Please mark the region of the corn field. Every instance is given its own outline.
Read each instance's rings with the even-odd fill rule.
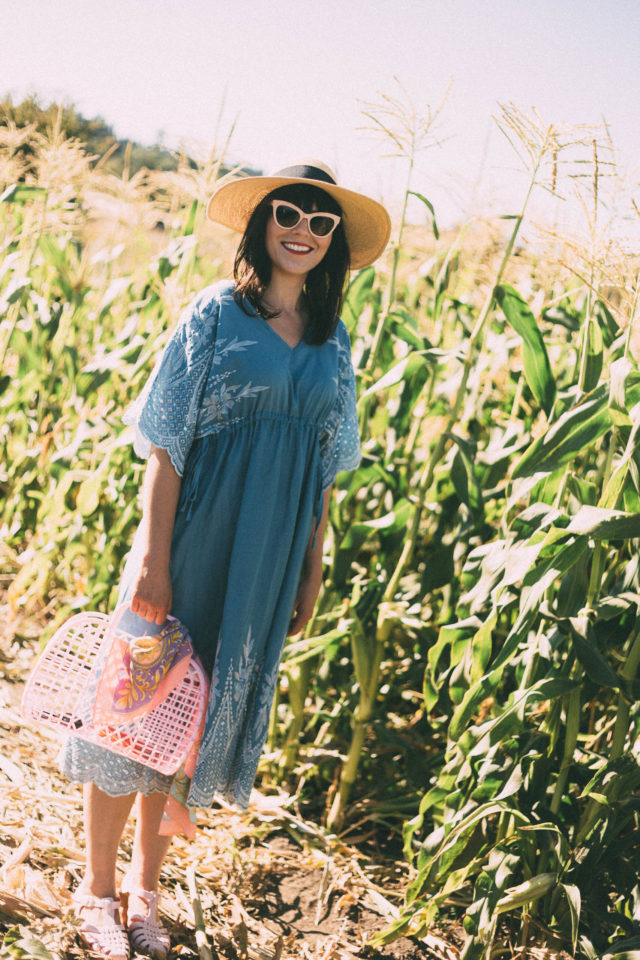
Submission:
[[[342,315],[352,338],[364,451],[360,469],[337,479],[325,552],[325,586],[312,622],[287,645],[258,786],[288,791],[297,810],[353,844],[401,844],[412,872],[400,917],[376,940],[378,946],[408,932],[420,936],[445,918],[464,918],[465,960],[490,956],[499,931],[516,944],[554,944],[586,958],[640,957],[640,766],[638,693],[640,653],[640,371],[635,358],[640,259],[610,223],[619,180],[606,130],[556,127],[506,104],[495,118],[522,168],[522,206],[489,223],[468,222],[458,231],[439,232],[436,211],[413,179],[415,155],[428,142],[433,116],[419,117],[386,98],[367,109],[372,124],[407,164],[406,202],[387,261],[352,276]],[[111,176],[73,140],[0,126],[0,484],[3,570],[12,576],[8,597],[12,610],[50,611],[50,630],[79,608],[109,610],[115,601],[120,571],[141,513],[138,494],[144,465],[135,459],[121,413],[138,394],[182,308],[200,287],[230,273],[234,238],[204,220],[204,206],[221,168],[224,144],[199,168],[182,163],[177,172]],[[583,230],[574,234],[535,230],[528,218],[532,195],[546,189],[582,213]],[[408,197],[423,210],[423,225],[406,223]],[[621,215],[639,220],[632,201]]]

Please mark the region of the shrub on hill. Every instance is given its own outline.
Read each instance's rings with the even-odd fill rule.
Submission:
[[[0,100],[0,127],[12,125],[21,128],[32,125],[36,131],[43,133],[56,128],[68,138],[75,138],[85,145],[88,153],[95,156],[96,161],[107,155],[104,166],[110,172],[120,177],[127,163],[130,176],[142,168],[153,170],[177,170],[179,157],[174,152],[159,144],[151,146],[117,138],[111,126],[100,116],[86,118],[73,104],[53,102],[45,106],[34,93],[15,105],[9,95]],[[19,149],[27,159],[33,150],[30,142],[25,142]],[[190,160],[190,165],[196,167],[196,163]]]

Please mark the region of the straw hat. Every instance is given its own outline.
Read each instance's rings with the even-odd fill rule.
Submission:
[[[335,176],[328,166],[316,160],[306,159],[276,171],[268,176],[254,176],[229,180],[218,187],[210,199],[207,210],[208,218],[240,232],[245,230],[252,213],[260,201],[275,189],[285,185],[306,184],[318,187],[336,199],[342,209],[344,230],[349,248],[352,268],[359,269],[372,263],[381,255],[389,239],[391,227],[389,215],[383,206],[371,198],[338,185]]]

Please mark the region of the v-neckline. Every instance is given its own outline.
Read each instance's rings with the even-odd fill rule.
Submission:
[[[293,346],[286,340],[262,317],[258,313],[256,315],[264,324],[271,333],[285,346],[292,352],[298,349],[299,346],[304,343],[304,336]]]
[[[245,298],[245,302],[251,307],[253,317],[260,322],[293,354],[305,341],[304,336],[293,346],[286,341],[269,323],[264,317],[263,318],[253,304]]]

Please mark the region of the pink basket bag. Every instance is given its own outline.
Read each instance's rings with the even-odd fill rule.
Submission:
[[[60,627],[46,646],[27,682],[22,701],[22,712],[25,717],[64,733],[76,736],[166,774],[172,774],[182,766],[199,734],[207,701],[208,683],[206,674],[195,656],[187,630],[177,619],[171,617],[160,627],[136,616],[125,603],[112,616],[90,612],[75,615]]]

